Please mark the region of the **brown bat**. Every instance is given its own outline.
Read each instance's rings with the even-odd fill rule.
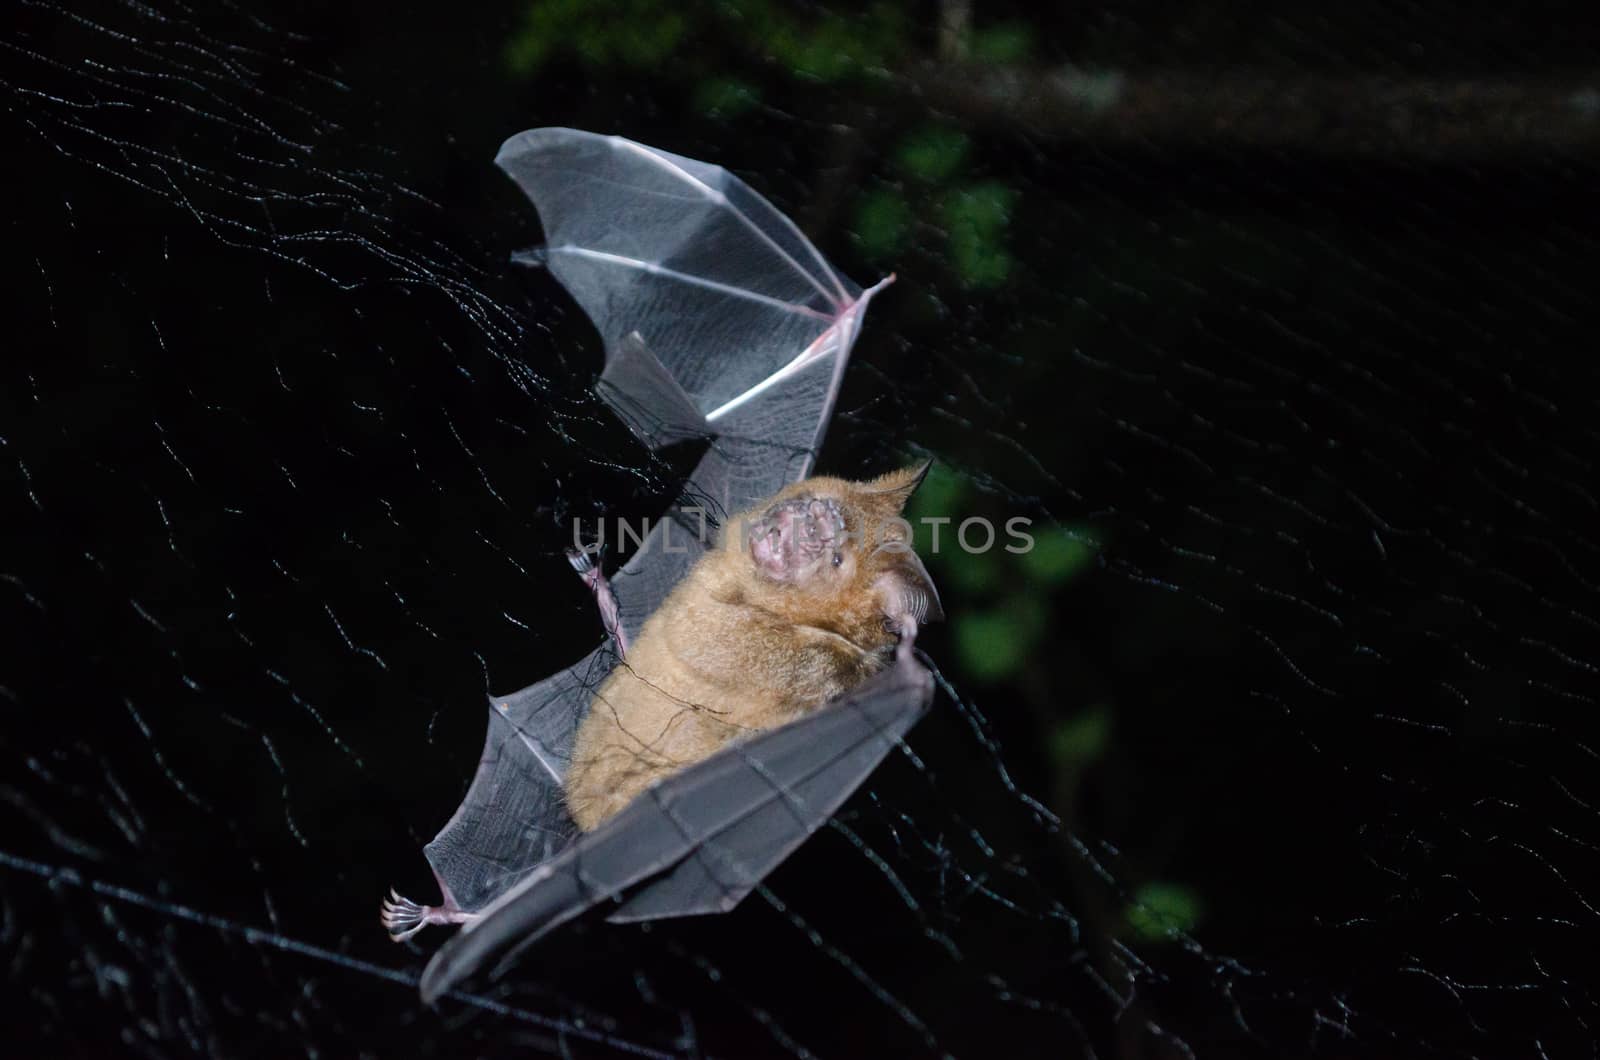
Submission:
[[[735,740],[788,723],[857,685],[885,666],[898,642],[911,643],[920,622],[941,617],[936,592],[918,556],[910,549],[909,526],[900,517],[904,504],[928,471],[925,463],[861,483],[823,476],[802,480],[729,519],[717,544],[688,572],[627,647],[623,660],[600,686],[577,734],[564,791],[569,811],[582,830],[592,830],[624,808],[649,785],[710,756]]]
[[[651,450],[694,439],[707,444],[681,494],[734,515],[715,544],[696,532],[689,507],[672,505],[611,583],[586,550],[570,557],[596,595],[611,642],[527,688],[490,699],[483,753],[460,806],[425,851],[442,893],[436,906],[390,894],[381,914],[392,938],[408,939],[431,923],[462,926],[428,963],[419,992],[429,1002],[598,905],[617,923],[728,912],[828,819],[932,706],[935,678],[911,651],[919,621],[938,616],[937,599],[896,515],[923,472],[911,469],[868,483],[809,478],[869,303],[893,277],[863,290],[832,266],[789,219],[725,169],[627,140],[569,129],[536,129],[509,139],[496,160],[537,205],[547,241],[513,259],[548,270],[587,312],[603,340],[607,359],[595,390]]]

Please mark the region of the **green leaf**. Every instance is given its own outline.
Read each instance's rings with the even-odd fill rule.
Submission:
[[[1053,585],[1064,583],[1092,565],[1100,550],[1099,541],[1086,531],[1067,528],[1055,528],[1042,531],[1028,529],[1033,538],[1033,545],[1028,551],[1018,554],[1022,565],[1028,577],[1043,583]]]
[[[939,551],[934,559],[939,572],[938,583],[941,587],[948,585],[964,596],[979,597],[1005,584],[1005,574],[1000,558],[1003,554],[993,550],[969,554],[959,548],[955,535],[954,524],[939,527]],[[917,539],[918,543],[931,542],[931,527],[919,527]]]
[[[789,26],[768,41],[768,46],[797,76],[823,82],[836,82],[860,67],[861,41],[844,20],[836,16],[830,16],[802,31]]]
[[[589,0],[536,0],[528,6],[523,21],[504,46],[504,60],[510,73],[520,76],[531,75],[559,48],[578,55],[588,66],[604,68],[620,65],[646,69],[658,68],[679,50],[688,29],[688,20],[678,9],[662,0],[622,0],[598,5]]]
[[[1125,911],[1125,918],[1135,937],[1147,941],[1166,941],[1191,931],[1199,922],[1204,908],[1199,897],[1191,888],[1175,883],[1153,882],[1139,888]]]
[[[1011,600],[1008,606],[989,611],[972,611],[958,615],[952,628],[957,654],[967,672],[979,681],[995,681],[1014,675],[1029,657],[1039,638],[1042,624],[1041,608],[1036,601],[1026,596]]]
[[[966,286],[978,289],[990,289],[1002,285],[1009,276],[1014,260],[1006,249],[993,237],[970,232],[951,235],[950,244],[951,259]]]
[[[913,222],[913,215],[910,207],[902,196],[890,189],[880,188],[869,192],[862,197],[858,206],[852,234],[866,256],[878,260],[892,258],[898,255]]]
[[[681,13],[674,11],[657,16],[653,21],[641,21],[632,32],[621,33],[618,52],[628,62],[637,67],[654,69],[660,67],[677,52],[687,30],[687,21]]]
[[[912,524],[914,548],[937,573],[939,586],[949,586],[966,596],[982,596],[1006,581],[1003,560],[1011,558],[997,547],[978,553],[968,553],[959,546],[958,529],[963,517],[961,508],[969,486],[968,479],[942,463],[935,462],[923,482],[906,507],[904,517]]]
[[[945,199],[942,210],[952,264],[970,287],[983,288],[998,286],[1008,277],[1013,260],[1005,246],[1005,237],[1016,195],[1012,189],[994,181],[959,189]]]
[[[758,21],[743,19],[753,27],[754,46],[781,62],[796,76],[822,82],[835,82],[853,75],[885,75],[906,50],[909,37],[904,14],[896,4],[876,4],[862,14],[849,16],[830,14],[789,19],[767,13]]]
[[[519,77],[524,77],[534,74],[543,63],[548,53],[548,45],[544,37],[536,33],[521,32],[512,35],[506,43],[504,53],[504,63],[509,73]]]
[[[563,37],[566,27],[575,13],[572,0],[548,0],[530,4],[521,23],[505,43],[503,55],[505,65],[511,74],[525,77],[536,72]]]
[[[964,160],[970,145],[969,138],[959,130],[933,124],[907,136],[899,146],[895,157],[897,164],[911,176],[928,183],[941,183],[952,177]]]
[[[746,113],[758,105],[760,101],[759,89],[745,82],[730,78],[713,78],[700,82],[694,93],[694,105],[701,113],[714,118],[734,118]]]
[[[985,182],[960,188],[945,198],[943,206],[943,214],[946,226],[952,229],[964,228],[986,233],[997,233],[1003,231],[1009,223],[1016,192],[999,182]]]
[[[1097,705],[1070,719],[1057,723],[1049,735],[1048,745],[1051,758],[1058,768],[1076,770],[1099,759],[1111,741],[1111,711],[1103,705]]]
[[[907,505],[906,517],[915,524],[925,516],[954,517],[967,489],[967,479],[946,465],[936,461]],[[922,540],[919,530],[918,542]]]
[[[980,62],[998,64],[1010,64],[1027,60],[1034,42],[1031,27],[1019,22],[1008,22],[977,31],[972,36],[970,48],[971,57]]]

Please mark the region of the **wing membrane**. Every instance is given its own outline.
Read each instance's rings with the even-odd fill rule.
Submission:
[[[547,238],[542,260],[592,318],[611,358],[633,332],[708,416],[780,372],[830,330],[843,337],[830,356],[846,358],[857,325],[847,323],[863,300],[860,288],[836,271],[787,218],[727,170],[622,139],[568,129],[535,129],[510,138],[496,160],[537,205]],[[783,403],[782,413],[818,424],[829,411],[814,400],[802,404],[798,399]]]
[[[730,910],[774,867],[824,823],[927,710],[934,690],[930,673],[909,656],[825,708],[783,727],[762,733],[663,780],[595,831],[586,833],[504,893],[436,953],[422,975],[423,999],[431,1001],[492,960],[508,961],[552,929],[602,902],[621,902],[612,919],[642,920]]]
[[[696,435],[712,441],[675,505],[612,580],[624,629],[632,637],[704,551],[715,521],[810,474],[868,301],[879,287],[864,291],[835,270],[783,214],[725,169],[614,137],[552,127],[522,133],[505,142],[496,160],[537,206],[547,245],[515,255],[516,262],[548,268],[589,315],[604,341],[607,362],[598,390],[634,433],[653,448]],[[479,769],[460,808],[425,851],[445,893],[445,907],[483,915],[435,956],[424,989],[436,993],[520,939],[524,943],[600,900],[644,883],[618,916],[643,920],[730,907],[834,810],[927,706],[926,672],[897,671],[839,708],[718,755],[668,782],[603,828],[580,839],[564,809],[561,786],[578,722],[614,658],[603,647],[573,666],[511,696],[491,699],[489,728]],[[678,825],[656,819],[671,810]]]

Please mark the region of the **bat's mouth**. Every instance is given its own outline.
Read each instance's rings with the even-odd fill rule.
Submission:
[[[831,500],[802,497],[774,504],[750,529],[749,550],[758,567],[776,580],[793,581],[802,576],[824,557],[829,556],[843,541],[845,528],[844,519],[836,503]]]

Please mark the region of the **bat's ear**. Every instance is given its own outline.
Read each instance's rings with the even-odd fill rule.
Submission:
[[[883,498],[891,501],[897,511],[902,509],[911,496],[927,476],[932,464],[932,459],[882,475],[864,484],[865,492],[877,498]]]
[[[919,624],[941,620],[945,617],[937,591],[920,557],[915,552],[895,550],[893,564],[877,578],[876,586],[883,600],[885,612],[891,619],[902,614],[911,614]]]

